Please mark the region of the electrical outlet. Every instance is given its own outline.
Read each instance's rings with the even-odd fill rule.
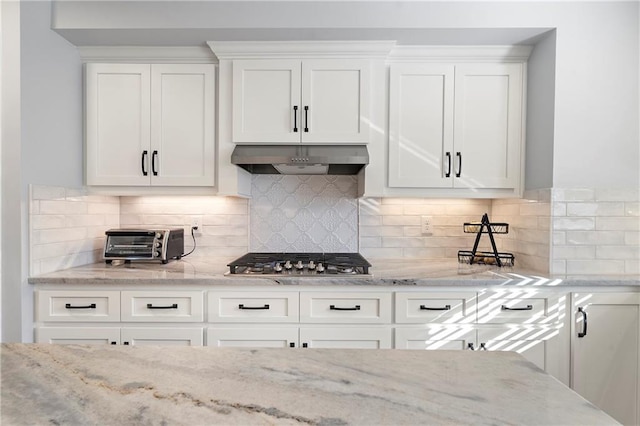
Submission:
[[[191,219],[191,227],[196,229],[197,231],[201,232],[202,221],[202,217],[200,216],[193,216]]]
[[[421,233],[424,235],[432,235],[432,217],[430,216],[421,216]]]

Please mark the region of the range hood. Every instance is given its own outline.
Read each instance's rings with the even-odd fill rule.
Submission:
[[[237,145],[232,153],[231,162],[254,174],[318,175],[355,175],[365,166],[369,163],[369,157],[366,146],[362,145]]]

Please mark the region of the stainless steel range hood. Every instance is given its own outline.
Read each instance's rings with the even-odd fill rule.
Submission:
[[[366,146],[362,145],[237,145],[232,153],[231,162],[243,168],[253,174],[321,175],[352,175],[356,174],[369,163],[369,157]]]

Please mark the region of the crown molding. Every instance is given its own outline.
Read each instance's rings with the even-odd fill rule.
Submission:
[[[479,46],[396,46],[389,54],[387,58],[388,62],[428,62],[451,61],[463,61],[468,62],[481,61],[526,62],[534,46],[522,45],[500,46]]]
[[[83,62],[105,62],[128,63],[137,63],[141,62],[148,63],[217,63],[216,57],[207,46],[166,46],[162,47],[154,46],[79,46],[78,51]]]
[[[300,59],[309,58],[358,58],[363,59],[386,58],[396,43],[395,41],[275,41],[208,41],[207,43],[218,59],[224,60],[260,58]]]

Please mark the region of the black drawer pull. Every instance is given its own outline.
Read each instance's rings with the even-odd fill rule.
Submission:
[[[154,305],[150,303],[146,305],[147,309],[177,309],[179,305],[174,303],[174,304],[166,306],[154,306]]]
[[[69,303],[65,304],[65,306],[66,309],[96,309],[96,304],[94,303],[84,306],[74,306]]]
[[[246,306],[243,304],[239,304],[238,307],[239,309],[244,310],[269,310],[270,308],[269,304],[265,304],[264,306]]]
[[[501,305],[501,310],[520,311],[528,311],[533,310],[533,305],[527,305],[526,307],[518,308],[512,308],[505,305]]]
[[[355,305],[354,307],[350,308],[343,308],[337,307],[334,305],[330,305],[330,310],[343,311],[356,311],[360,310],[361,306],[359,305]]]
[[[420,310],[437,311],[444,311],[449,310],[451,309],[451,305],[446,305],[443,307],[436,308],[428,307],[425,305],[420,305]]]

